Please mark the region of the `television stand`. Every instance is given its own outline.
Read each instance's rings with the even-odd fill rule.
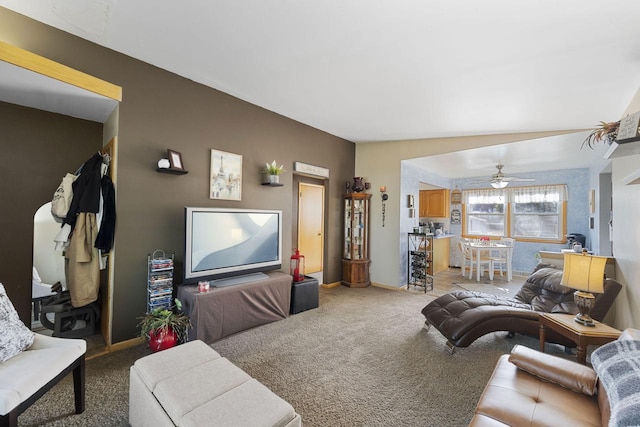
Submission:
[[[178,288],[177,297],[182,303],[183,312],[189,316],[193,327],[189,331],[189,340],[198,339],[210,344],[219,339],[250,328],[283,319],[289,316],[292,284],[292,276],[278,271],[269,271],[264,274],[265,278],[243,283],[237,283],[233,286],[227,286],[210,288],[208,292],[199,292],[197,285],[183,285]]]
[[[209,282],[211,287],[217,288],[253,282],[255,281],[268,279],[269,276],[261,272],[225,278],[212,280]]]

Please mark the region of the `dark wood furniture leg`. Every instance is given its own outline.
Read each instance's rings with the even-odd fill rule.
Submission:
[[[586,365],[586,357],[587,343],[582,340],[584,339],[580,338],[578,339],[577,348],[577,362],[581,364]]]
[[[544,353],[545,345],[545,338],[546,340],[545,333],[545,328],[543,324],[541,323],[540,322],[539,331],[540,352]]]
[[[83,355],[80,359],[78,364],[73,371],[74,394],[75,400],[75,410],[76,414],[82,414],[85,410],[85,356]]]

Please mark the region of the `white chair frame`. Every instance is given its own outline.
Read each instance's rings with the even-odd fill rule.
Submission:
[[[464,240],[459,241],[459,247],[462,253],[462,258],[463,256],[461,271],[462,269],[462,275],[465,276],[466,266],[467,262],[469,262],[469,279],[473,279],[473,273],[474,269],[478,267],[478,263],[476,257],[475,259],[474,253]],[[484,275],[484,266],[486,265],[489,272],[489,276],[490,280],[493,280],[493,269],[494,271],[493,261],[491,257],[482,256],[480,260],[480,266],[481,270],[479,274]]]
[[[503,276],[503,272],[507,269],[507,262],[508,262],[507,258],[503,257],[504,252],[500,252],[499,255],[495,256],[492,254],[491,258],[493,262],[493,266],[494,270],[497,266],[499,268],[500,276]],[[516,240],[512,238],[504,237],[500,239],[499,243],[509,246],[509,250],[511,253],[510,258],[513,252],[515,241]]]

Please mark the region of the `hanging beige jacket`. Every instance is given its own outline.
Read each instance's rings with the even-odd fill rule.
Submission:
[[[99,289],[99,251],[94,246],[98,231],[95,213],[86,213],[82,212],[78,214],[75,227],[73,231],[69,245],[65,254],[66,263],[65,264],[66,269],[67,287],[70,292],[72,307],[81,307],[91,303],[97,300]]]

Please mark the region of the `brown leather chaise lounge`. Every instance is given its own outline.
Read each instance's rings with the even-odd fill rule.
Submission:
[[[574,290],[561,285],[562,269],[552,265],[539,263],[517,294],[513,297],[505,297],[470,291],[456,291],[439,297],[423,308],[422,313],[426,317],[425,328],[434,327],[447,338],[447,347],[451,353],[458,347],[466,347],[485,334],[498,331],[507,331],[511,335],[519,333],[535,337],[539,337],[539,328],[538,319],[541,313],[578,313],[573,294]],[[595,304],[590,314],[595,320],[602,321],[622,287],[620,283],[612,279],[606,279],[603,293],[596,296]],[[568,348],[575,347],[575,343],[552,331],[547,331],[546,338],[547,342],[563,345]]]

